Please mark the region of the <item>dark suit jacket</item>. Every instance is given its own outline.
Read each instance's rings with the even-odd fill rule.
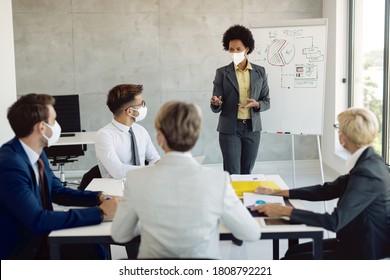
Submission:
[[[216,113],[220,113],[218,126],[217,130],[221,133],[228,134],[235,134],[237,125],[237,118],[239,98],[239,88],[234,66],[232,62],[231,64],[220,68],[216,70],[216,74],[213,84],[214,82],[213,96],[222,96],[222,105],[217,108],[210,104],[211,110]],[[268,110],[270,106],[269,90],[266,73],[264,68],[258,65],[251,63],[252,69],[250,72],[250,97],[260,102],[260,109],[251,109],[252,131],[261,131],[262,127],[261,123],[260,112]]]
[[[16,137],[3,145],[0,149],[0,223],[1,227],[0,234],[0,259],[19,258],[27,259],[34,258],[41,248],[45,236],[52,230],[97,224],[101,222],[101,213],[98,207],[91,207],[83,209],[76,209],[68,211],[48,211],[43,208],[40,195],[39,188],[36,182],[35,174],[28,158],[19,140]],[[44,152],[39,156],[43,159],[45,166],[45,181],[48,187],[51,201],[60,205],[77,206],[96,206],[98,202],[97,199],[98,192],[84,192],[63,187],[59,179],[53,174],[46,156]]]
[[[329,200],[339,198],[337,206],[332,214],[319,214],[302,210],[294,209],[291,218],[291,222],[302,223],[314,226],[319,226],[337,233],[337,238],[339,242],[338,254],[345,259],[378,259],[390,256],[390,178],[388,170],[381,157],[374,152],[373,148],[369,147],[362,154],[354,167],[349,173],[338,178],[334,181],[323,185],[294,189],[290,190],[290,198],[295,199],[301,199],[313,201]]]

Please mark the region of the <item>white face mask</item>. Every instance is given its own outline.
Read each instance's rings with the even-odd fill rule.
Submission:
[[[61,134],[61,128],[59,124],[58,124],[56,120],[53,126],[51,126],[45,122],[43,123],[52,130],[52,134],[50,138],[48,137],[44,134],[43,137],[48,141],[47,146],[49,147],[56,143],[59,139]]]
[[[139,122],[143,120],[143,118],[144,120],[147,114],[147,107],[145,106],[146,107],[142,107],[138,109],[132,108],[134,110],[138,112],[139,113],[137,117],[134,117],[135,121],[135,122]]]
[[[237,65],[240,64],[245,58],[245,51],[238,53],[231,53],[231,56],[232,60],[236,66]]]

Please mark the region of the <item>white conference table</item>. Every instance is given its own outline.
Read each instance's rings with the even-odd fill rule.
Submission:
[[[86,132],[73,132],[74,136],[61,136],[58,141],[57,143],[53,144],[53,146],[67,145],[71,145],[90,144],[95,144],[95,141],[96,131],[90,131]]]
[[[261,240],[266,239],[273,240],[273,260],[279,259],[279,239],[289,239],[289,245],[297,244],[299,239],[304,238],[313,240],[313,259],[323,259],[322,251],[323,235],[324,229],[319,227],[314,227],[302,225],[296,225],[292,224],[288,225],[266,226],[264,222],[265,217],[254,217],[259,223],[261,227]],[[59,259],[59,248],[61,244],[70,243],[93,243],[116,244],[111,237],[111,226],[112,222],[104,222],[97,225],[52,231],[49,235],[50,254],[52,259]],[[123,181],[114,179],[100,178],[102,179],[93,179],[85,190],[102,191],[110,195],[122,196],[124,187]],[[223,224],[219,224],[220,240],[227,240],[232,239],[233,235]],[[265,175],[267,180],[274,181],[283,189],[287,189],[288,187],[279,175]],[[288,200],[295,208],[304,209],[302,202],[298,200]]]

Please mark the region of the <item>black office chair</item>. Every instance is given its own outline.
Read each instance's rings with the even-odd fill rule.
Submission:
[[[74,136],[74,132],[82,132],[81,127],[79,103],[79,95],[62,95],[60,96],[54,96],[55,100],[54,108],[57,114],[57,121],[60,125],[62,129],[61,137],[70,136]],[[79,145],[62,145],[47,147],[44,150],[51,164],[58,167],[57,171],[60,171],[60,180],[65,186],[67,183],[65,179],[64,166],[67,163],[75,162],[79,156],[84,156],[87,149],[86,145],[81,144]]]
[[[84,174],[80,183],[78,187],[79,190],[85,190],[85,189],[94,178],[100,178],[102,177],[98,165],[97,165],[93,167],[88,171],[88,172]]]

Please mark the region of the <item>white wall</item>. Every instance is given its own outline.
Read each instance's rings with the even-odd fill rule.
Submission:
[[[14,43],[12,13],[12,0],[1,0],[0,3],[0,71],[0,94],[1,98],[0,107],[0,114],[1,118],[0,127],[0,144],[2,144],[8,140],[14,135],[10,127],[6,117],[8,107],[16,100],[16,91],[15,68]]]
[[[322,139],[322,147],[323,161],[325,166],[332,169],[338,173],[344,173],[345,169],[345,160],[339,154],[340,147],[338,142],[337,133],[332,125],[336,122],[337,114],[347,108],[348,92],[347,83],[342,82],[343,78],[347,78],[347,60],[348,34],[347,30],[348,12],[348,7],[347,0],[328,0],[323,2],[323,17],[328,19],[328,37],[327,56],[326,87],[325,98],[324,131]]]
[[[12,0],[14,29],[17,90],[18,95],[34,92],[43,92],[54,95],[69,94],[80,94],[81,128],[92,132],[106,125],[113,117],[105,104],[108,90],[117,83],[139,83],[144,85],[143,95],[148,107],[148,115],[141,124],[148,130],[157,149],[162,153],[155,141],[153,120],[162,103],[172,99],[178,99],[197,103],[202,108],[204,120],[201,134],[193,152],[194,156],[206,155],[205,164],[222,163],[222,155],[219,148],[217,128],[218,115],[211,112],[209,104],[216,69],[231,62],[228,55],[222,48],[222,35],[230,25],[239,23],[249,27],[258,26],[270,20],[290,20],[322,18],[323,0],[263,0],[259,1],[243,0],[184,1],[180,0],[114,0],[110,1],[92,0],[36,0],[32,1],[20,0]],[[291,136],[263,133],[257,161],[280,161],[291,159]],[[307,160],[318,159],[316,140],[315,136],[299,136],[295,137],[295,156],[297,160]],[[79,157],[77,162],[65,165],[65,170],[88,170],[97,163],[93,145],[89,145],[85,156]],[[272,109],[272,95],[274,91],[270,89],[271,105]]]

